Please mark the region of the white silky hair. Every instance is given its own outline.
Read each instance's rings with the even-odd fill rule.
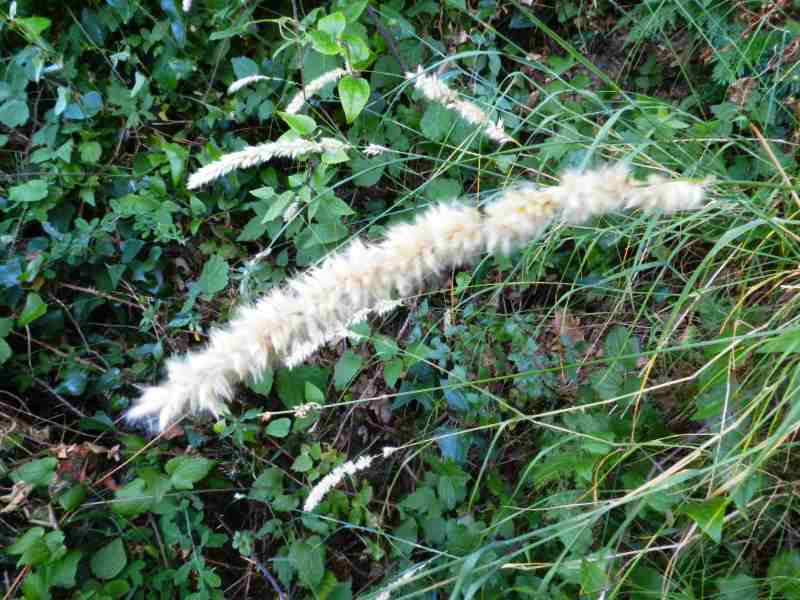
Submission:
[[[699,208],[703,203],[705,184],[651,177],[646,183],[631,181],[627,167],[616,164],[585,173],[567,172],[558,186],[541,188],[529,183],[511,186],[483,209],[456,204],[434,205],[418,216],[414,222],[390,226],[382,242],[368,244],[356,238],[343,251],[330,255],[321,264],[295,277],[251,305],[242,307],[226,328],[212,331],[205,348],[168,361],[166,381],[145,391],[125,416],[131,422],[140,422],[160,430],[187,414],[209,413],[217,417],[227,412],[226,403],[233,398],[236,383],[250,377],[257,380],[267,368],[296,363],[298,357],[304,358],[335,335],[358,315],[373,312],[420,289],[425,282],[452,268],[471,263],[482,253],[510,253],[538,236],[556,219],[575,225],[596,216],[623,209],[657,209],[667,212]]]

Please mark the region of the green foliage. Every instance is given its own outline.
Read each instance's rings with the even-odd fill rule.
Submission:
[[[376,594],[419,566],[394,596],[432,593],[455,598],[800,597],[793,537],[798,368],[796,203],[788,188],[797,181],[797,16],[781,3],[643,2],[563,2],[531,9],[526,3],[328,1],[295,16],[290,3],[198,1],[185,13],[177,0],[46,3],[21,0],[0,12],[0,349],[2,562],[16,598],[213,598],[240,595],[243,580],[252,596],[276,596],[275,584],[295,598],[342,600]],[[164,359],[204,342],[207,328],[357,236],[371,239],[435,201],[483,202],[520,177],[548,185],[561,170],[629,159],[638,175],[716,176],[715,209],[670,220],[648,215],[612,217],[577,228],[560,226],[519,253],[448,273],[392,313],[360,324],[299,367],[276,369],[237,391],[232,413],[212,425],[186,421],[163,438],[144,439],[116,421],[142,384],[159,378]],[[233,171],[203,190],[186,190],[187,175],[227,153],[283,136],[346,140],[349,150]],[[419,64],[438,69],[452,88],[502,121],[517,142],[498,147],[437,102],[422,102],[403,76]],[[349,458],[379,453],[383,445],[403,448],[339,483],[312,514],[301,511],[310,489]],[[282,111],[301,86],[336,67],[349,73],[309,98],[301,115]],[[230,95],[229,83],[253,75],[266,77]]]

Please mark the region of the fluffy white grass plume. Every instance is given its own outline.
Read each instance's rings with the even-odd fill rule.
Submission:
[[[183,0],[182,4],[182,8],[184,12],[188,12],[191,8],[192,4],[192,0]]]
[[[252,75],[235,80],[228,88],[227,93],[232,94],[236,92],[246,86],[250,84],[258,81],[262,81],[271,79],[271,77],[260,75]]]
[[[484,134],[501,145],[514,140],[505,132],[502,119],[494,121],[479,107],[471,102],[459,99],[458,94],[452,90],[436,76],[426,74],[421,64],[416,73],[412,72],[406,73],[406,78],[414,82],[415,88],[421,92],[428,100],[439,103],[459,114],[461,118],[471,124],[484,129]]]
[[[279,157],[293,158],[312,153],[321,153],[346,149],[350,146],[333,138],[323,138],[319,141],[314,141],[298,138],[289,140],[281,140],[248,147],[242,150],[224,155],[220,158],[196,171],[190,176],[187,185],[187,189],[196,189],[229,173],[234,170],[241,169],[260,164]]]
[[[660,209],[668,212],[700,207],[704,196],[704,183],[672,182],[656,176],[644,183],[630,180],[626,167],[613,166],[586,173],[567,172],[558,186],[541,189],[530,183],[508,188],[481,211],[476,208],[453,204],[433,205],[413,222],[390,227],[383,241],[369,245],[357,239],[342,251],[331,255],[318,266],[288,281],[283,287],[275,289],[254,304],[242,308],[226,328],[212,332],[208,346],[183,358],[168,360],[166,382],[146,390],[128,414],[129,420],[156,423],[161,430],[182,415],[207,412],[217,416],[225,412],[225,402],[232,398],[235,384],[248,377],[258,378],[267,366],[284,365],[306,355],[327,341],[363,311],[374,311],[383,305],[418,291],[425,282],[452,268],[470,263],[483,252],[507,253],[530,241],[556,219],[575,224],[601,214],[631,208]]]
[[[342,77],[348,73],[345,69],[337,68],[323,74],[306,85],[295,95],[285,109],[285,112],[289,114],[297,114],[303,107],[308,98],[312,97],[328,84],[338,81]]]
[[[391,447],[384,447],[381,454],[363,456],[355,460],[348,461],[335,468],[318,482],[311,490],[304,504],[304,510],[307,512],[313,511],[320,503],[328,492],[334,488],[348,475],[353,475],[370,467],[375,460],[382,458],[387,458],[397,451],[397,448]]]

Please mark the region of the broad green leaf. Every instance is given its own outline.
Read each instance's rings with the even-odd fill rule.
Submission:
[[[88,493],[85,485],[80,483],[73,485],[64,492],[58,496],[58,501],[60,506],[67,511],[71,511],[78,507],[83,501]]]
[[[32,16],[34,17],[18,18],[14,21],[34,37],[39,37],[42,32],[51,26],[51,20],[47,18],[38,16]]]
[[[312,536],[305,541],[295,541],[290,548],[289,555],[289,561],[297,572],[299,577],[303,584],[309,588],[313,589],[320,584],[324,575],[325,549],[325,545],[320,538],[316,536]]]
[[[337,3],[348,22],[356,22],[368,4],[368,0],[345,0]]]
[[[28,462],[13,470],[10,474],[11,480],[16,482],[21,481],[34,486],[45,486],[50,484],[53,480],[55,469],[57,465],[57,459],[52,457],[48,457]]]
[[[198,283],[201,293],[209,295],[212,295],[225,289],[228,284],[229,266],[226,260],[220,254],[213,254],[206,262],[201,273]]]
[[[0,318],[0,338],[5,338],[9,334],[13,327],[14,323],[12,319],[8,318]]]
[[[259,67],[252,59],[240,56],[232,58],[231,61],[236,78],[239,79],[259,74]]]
[[[304,453],[297,457],[291,466],[291,470],[302,473],[310,470],[313,466],[313,462],[311,458],[308,454]]]
[[[452,112],[444,107],[437,103],[430,103],[427,107],[420,122],[420,126],[423,134],[427,138],[432,141],[438,142],[444,140],[447,134],[451,130],[455,118]]]
[[[284,475],[282,470],[276,467],[271,467],[264,470],[253,483],[249,498],[266,502],[283,493],[283,479]]]
[[[252,391],[257,394],[265,396],[269,395],[273,384],[273,370],[268,367],[261,373],[261,377],[258,382],[251,379],[247,382],[247,387]]]
[[[93,574],[100,579],[108,580],[114,578],[124,569],[127,564],[127,557],[122,539],[116,538],[98,550],[92,557],[90,561],[90,567]]]
[[[12,350],[8,343],[4,339],[0,338],[0,365],[6,362],[13,354]]]
[[[340,48],[331,35],[324,31],[313,31],[308,34],[314,49],[321,54],[331,56],[339,54]]]
[[[269,423],[265,431],[267,435],[278,438],[283,438],[287,436],[291,427],[291,420],[288,418],[281,418],[273,420]]]
[[[87,142],[80,144],[79,151],[82,162],[93,164],[98,162],[102,153],[102,146],[97,142],[91,141],[93,142]]]
[[[340,390],[344,389],[360,370],[363,363],[363,358],[355,353],[348,351],[343,354],[338,361],[335,367],[334,376],[334,384],[336,389]]]
[[[313,402],[321,405],[325,405],[325,395],[317,386],[312,383],[307,381],[305,384],[305,402]]]
[[[348,54],[350,61],[353,65],[357,65],[366,61],[370,58],[370,53],[368,45],[360,36],[349,33],[345,33],[340,36],[340,40],[344,43],[347,48]]]
[[[70,550],[66,555],[53,564],[47,566],[48,581],[51,585],[64,588],[69,588],[74,587],[76,583],[75,578],[79,562],[82,557],[82,552],[79,550]]]
[[[11,187],[9,191],[9,199],[16,202],[35,202],[46,198],[48,194],[48,185],[47,181],[39,179],[35,179],[25,183]]]
[[[13,543],[5,548],[4,552],[10,555],[22,555],[32,547],[38,540],[42,540],[45,532],[42,527],[34,527],[29,529]]]
[[[317,24],[318,29],[328,34],[334,39],[340,37],[346,26],[346,20],[344,15],[340,12],[336,12],[320,19]]]
[[[29,110],[26,102],[16,99],[11,99],[0,105],[0,123],[12,129],[23,125],[28,121],[29,115]]]
[[[350,76],[346,76],[339,81],[338,88],[341,103],[348,123],[352,123],[358,116],[366,105],[370,92],[370,88],[369,84],[365,79]]]
[[[143,479],[137,478],[127,484],[115,492],[114,499],[111,505],[111,510],[118,515],[130,517],[138,515],[149,510],[153,503],[153,494],[146,490],[146,484]]]
[[[314,119],[305,115],[290,114],[280,111],[277,113],[289,126],[293,131],[302,136],[312,133],[316,127]]]
[[[711,537],[715,542],[720,543],[722,530],[726,508],[730,500],[727,498],[717,497],[705,501],[691,504],[683,509],[683,512],[689,516],[698,526],[703,531]]]
[[[171,476],[170,480],[175,489],[182,490],[188,490],[193,489],[193,485],[207,476],[215,464],[215,461],[200,457],[181,456],[172,459],[165,464],[165,472]]]
[[[388,387],[393,388],[402,374],[404,366],[403,360],[398,358],[388,360],[384,364],[383,373],[385,382]]]

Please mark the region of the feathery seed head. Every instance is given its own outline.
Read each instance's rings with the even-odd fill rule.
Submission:
[[[268,76],[256,75],[251,75],[235,80],[228,88],[227,93],[232,94],[236,92],[246,86],[254,82],[272,79]]]
[[[285,108],[285,112],[289,114],[297,114],[303,107],[308,98],[312,97],[328,84],[335,82],[348,73],[345,69],[337,68],[323,74],[310,82],[299,91]]]

